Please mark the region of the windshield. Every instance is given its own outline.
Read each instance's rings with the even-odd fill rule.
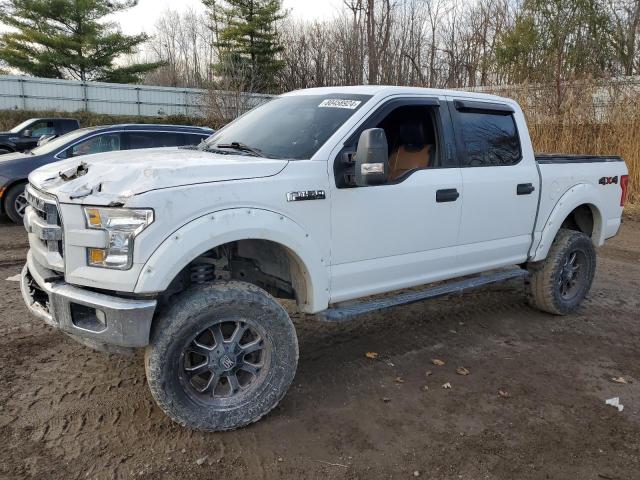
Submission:
[[[33,120],[32,118],[21,123],[10,130],[10,133],[18,133],[34,121]]]
[[[95,127],[90,127],[88,128],[78,129],[66,134],[51,140],[46,143],[31,150],[34,155],[39,155],[51,153],[57,149],[65,146],[71,142],[96,129]]]
[[[262,156],[269,158],[298,159],[310,159],[338,128],[372,97],[368,95],[338,94],[334,93],[325,95],[297,95],[280,97],[250,111],[234,121],[208,138],[202,148],[231,148],[246,153],[257,152]]]

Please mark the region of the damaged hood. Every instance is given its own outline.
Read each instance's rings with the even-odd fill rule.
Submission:
[[[126,198],[149,191],[200,183],[219,182],[273,176],[283,170],[288,161],[232,154],[226,155],[191,149],[165,148],[121,151],[79,157],[50,164],[37,169],[29,175],[29,181],[37,188],[56,195],[61,202],[76,202],[80,200],[96,204],[123,203]]]

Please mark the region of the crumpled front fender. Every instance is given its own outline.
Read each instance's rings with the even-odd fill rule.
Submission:
[[[319,248],[301,226],[286,216],[272,211],[254,208],[235,208],[210,213],[191,221],[169,235],[155,250],[142,269],[135,287],[135,293],[155,293],[165,291],[177,274],[193,260],[214,247],[234,241],[250,239],[272,241],[286,248],[296,259],[304,279],[305,302],[299,306],[303,312],[313,313],[326,309],[328,305],[329,291],[328,260],[321,257]]]

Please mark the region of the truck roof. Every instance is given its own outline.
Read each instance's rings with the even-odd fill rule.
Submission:
[[[444,95],[491,100],[503,102],[517,103],[510,98],[481,93],[458,90],[436,89],[431,88],[381,85],[359,85],[357,86],[348,86],[320,87],[297,90],[284,94],[287,95],[325,95],[334,93],[351,94],[359,94],[375,96],[388,96],[397,94]]]

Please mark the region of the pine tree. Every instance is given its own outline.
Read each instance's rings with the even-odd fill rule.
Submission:
[[[246,90],[261,91],[273,91],[276,85],[276,76],[283,67],[283,62],[278,59],[278,54],[283,50],[275,24],[287,15],[281,10],[281,0],[203,0],[209,11],[214,32],[217,40],[215,45],[219,52],[219,60],[214,66],[215,75],[224,79],[225,84],[231,83]]]
[[[111,22],[102,21],[105,16],[133,7],[137,4],[137,0],[8,0],[3,3],[0,10],[0,21],[14,29],[0,36],[0,59],[9,67],[33,76],[128,83],[139,81],[144,73],[158,67],[159,63],[142,63],[116,67],[114,62],[118,56],[134,53],[137,47],[148,39],[145,34],[129,36],[124,34]]]

